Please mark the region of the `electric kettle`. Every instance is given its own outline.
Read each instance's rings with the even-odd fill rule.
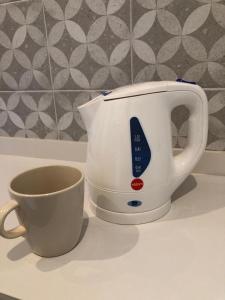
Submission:
[[[78,108],[88,133],[88,144],[86,178],[87,182],[91,207],[96,216],[113,223],[124,224],[137,224],[153,221],[161,217],[169,211],[171,204],[171,195],[190,173],[200,158],[206,146],[208,127],[208,111],[207,98],[202,88],[195,84],[181,82],[164,81],[160,82],[148,82],[126,86],[110,91],[103,92],[96,98]],[[188,139],[188,145],[179,155],[173,156],[171,126],[171,111],[178,105],[185,105],[190,111]]]

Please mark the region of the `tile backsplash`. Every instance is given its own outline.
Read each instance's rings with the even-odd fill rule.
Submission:
[[[0,136],[12,136],[58,139],[87,140],[86,133],[76,106],[88,101],[97,95],[101,89],[112,89],[120,86],[144,81],[159,80],[174,80],[178,77],[198,82],[206,91],[209,102],[209,123],[208,150],[225,150],[225,0],[43,0],[15,1],[13,4],[2,4],[10,1],[0,0]],[[184,147],[187,139],[188,111],[183,107],[179,107],[172,113],[172,129],[174,146]]]

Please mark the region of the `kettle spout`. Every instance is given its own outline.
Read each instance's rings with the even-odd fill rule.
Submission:
[[[78,107],[78,111],[80,112],[82,120],[83,120],[85,127],[88,133],[89,133],[91,126],[92,123],[94,119],[98,109],[102,101],[102,96],[100,95],[92,100]]]

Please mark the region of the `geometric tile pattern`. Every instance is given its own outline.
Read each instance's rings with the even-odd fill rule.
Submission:
[[[0,9],[0,82],[1,90],[38,90],[49,89],[51,88],[50,79],[50,70],[48,62],[48,55],[46,45],[46,37],[44,28],[44,20],[42,10],[42,1],[32,1],[30,2],[18,2],[18,4],[2,5]]]
[[[209,102],[209,122],[208,149],[225,151],[225,0],[219,0],[63,0],[39,0],[19,1],[9,4],[2,5],[10,0],[0,0],[0,131],[0,135],[87,141],[85,129],[77,109],[80,104],[88,101],[97,95],[101,89],[110,89],[137,82],[157,80],[173,80],[178,77],[195,81],[206,90]],[[177,147],[185,147],[187,140],[189,111],[183,107],[178,107],[172,112],[172,125],[173,145]]]
[[[51,92],[13,92],[15,93],[7,92],[0,92],[0,134],[4,136],[28,137],[35,138],[57,138],[57,134],[55,114],[55,110],[53,102],[53,97]]]
[[[58,120],[58,124],[59,138],[67,140],[77,140],[86,141],[87,137],[84,125],[82,121],[79,113],[77,109],[78,106],[83,104],[96,96],[98,94],[95,92],[71,92],[66,91],[60,92],[55,93],[56,104],[56,108]]]
[[[51,59],[54,89],[88,89],[113,88],[119,85],[124,85],[131,82],[130,61],[130,35],[129,26],[130,22],[129,13],[129,1],[125,0],[116,1],[114,0],[107,1],[91,0],[75,0],[64,1],[58,0],[46,0],[45,3],[47,30],[48,30],[48,47]]]
[[[225,91],[221,91],[219,92],[209,92],[209,124],[208,149],[213,150],[225,150]]]
[[[225,87],[225,2],[216,0],[159,0],[137,0],[134,4],[133,14],[134,14],[133,38],[132,42],[134,51],[134,82],[150,80],[154,80],[175,79],[179,77],[189,80],[197,81],[201,86],[206,88],[215,87]]]

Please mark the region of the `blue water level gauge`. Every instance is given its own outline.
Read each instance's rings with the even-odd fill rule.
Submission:
[[[151,151],[148,143],[141,125],[137,117],[132,117],[130,120],[131,145],[132,149],[132,168],[133,176],[137,178],[141,176],[149,165],[151,158]]]

